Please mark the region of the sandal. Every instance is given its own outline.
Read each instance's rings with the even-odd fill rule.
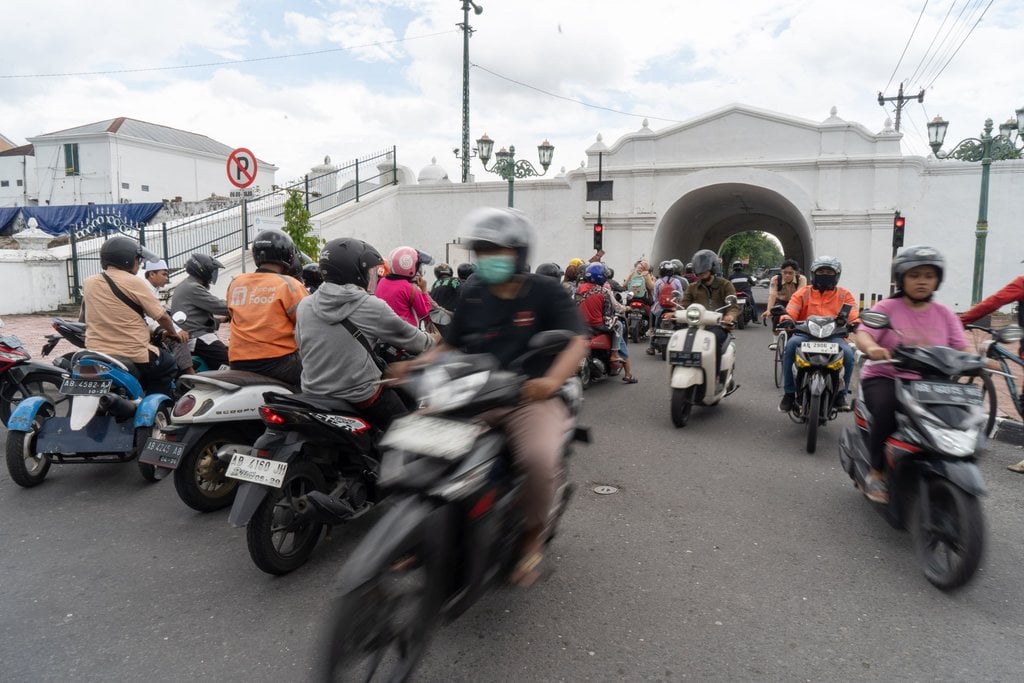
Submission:
[[[520,560],[510,576],[510,582],[522,588],[530,588],[541,577],[541,573],[538,567],[543,560],[543,556],[541,552],[535,552]]]
[[[1024,473],[1024,459],[1020,462],[1012,465],[1007,466],[1008,470],[1018,473]]]
[[[623,376],[622,381],[627,384],[634,384],[638,383],[638,381],[634,376],[630,375],[626,376]]]
[[[864,484],[864,493],[867,498],[873,502],[881,504],[889,504],[889,496],[885,480],[874,478],[866,478]]]
[[[652,355],[652,356],[656,354],[656,350],[652,347],[649,346],[646,350],[646,354],[648,355]]]

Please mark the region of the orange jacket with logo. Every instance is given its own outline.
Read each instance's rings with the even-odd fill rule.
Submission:
[[[812,316],[837,316],[840,310],[844,304],[849,304],[851,308],[847,319],[850,324],[859,321],[859,310],[851,292],[845,288],[838,286],[833,290],[822,292],[815,289],[810,284],[799,289],[791,296],[787,305],[786,314],[782,319],[790,319],[796,321],[803,321]]]
[[[229,285],[226,297],[231,318],[231,334],[228,348],[230,361],[239,361],[278,358],[298,351],[294,333],[297,304],[308,294],[304,286],[291,276],[270,272],[258,271],[254,273],[244,273],[236,276]]]

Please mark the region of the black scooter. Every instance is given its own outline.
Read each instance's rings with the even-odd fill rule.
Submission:
[[[917,556],[927,580],[942,590],[953,590],[970,580],[981,561],[984,543],[984,522],[979,497],[985,494],[984,482],[976,463],[976,452],[985,442],[985,419],[982,386],[957,383],[953,377],[978,376],[985,372],[985,358],[941,346],[895,348],[892,362],[902,370],[914,372],[920,379],[896,379],[898,429],[886,441],[889,503],[875,505],[893,528],[910,528]],[[868,439],[871,417],[862,400],[857,400],[854,408],[856,427],[843,430],[839,444],[841,465],[861,491],[865,490],[865,481],[870,465]],[[868,311],[861,314],[862,324],[875,329],[891,328],[887,315]]]
[[[472,418],[489,408],[517,405],[525,376],[498,368],[492,355],[452,353],[412,377],[413,393],[419,400],[420,412],[396,420],[384,437],[381,483],[398,497],[386,515],[373,527],[341,570],[339,596],[333,601],[317,675],[324,680],[407,680],[412,676],[439,619],[454,620],[493,586],[506,579],[518,559],[525,527],[520,500],[523,493],[523,477],[512,465],[507,442],[500,430],[485,429]],[[573,422],[562,443],[567,456],[573,439],[589,441],[588,432],[575,426],[582,390],[576,377],[561,389]],[[558,353],[571,334],[552,330],[535,336],[521,364],[531,356]],[[563,486],[549,525],[549,541],[569,497],[570,487]]]

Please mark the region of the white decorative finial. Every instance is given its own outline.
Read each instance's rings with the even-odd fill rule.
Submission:
[[[329,155],[325,155],[324,160],[324,165],[330,165],[331,162],[330,159]]]
[[[893,122],[891,117],[887,117],[884,122],[883,132],[887,133],[894,132]]]
[[[434,157],[432,157],[431,162],[432,165],[436,165],[437,164],[437,160],[436,156]]]
[[[646,118],[644,118],[642,122],[642,127],[644,128],[648,128],[649,126],[649,120]]]
[[[603,140],[603,135],[600,133],[598,133],[596,138],[598,142],[602,142]]]
[[[836,106],[832,106],[830,110],[830,116],[835,117],[837,116],[838,110]]]

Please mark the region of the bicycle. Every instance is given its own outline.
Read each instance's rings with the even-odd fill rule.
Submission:
[[[991,338],[982,342],[982,354],[999,364],[999,370],[991,370],[980,377],[964,378],[965,383],[975,384],[981,382],[983,394],[983,408],[987,413],[986,435],[992,436],[997,414],[998,400],[992,375],[1003,375],[1013,405],[1019,416],[1024,420],[1024,393],[1018,389],[1011,363],[1024,369],[1024,360],[1019,355],[1008,350],[1001,345],[1021,340],[1024,335],[1024,329],[1016,325],[995,329],[974,324],[965,325],[966,330],[978,330],[989,334]]]
[[[779,326],[778,321],[779,316],[785,312],[785,308],[777,305],[770,314],[772,322],[773,332],[775,335],[774,341],[770,343],[768,348],[774,352],[774,379],[776,388],[782,388],[784,350],[789,338],[786,328]],[[767,326],[767,317],[763,321]]]

